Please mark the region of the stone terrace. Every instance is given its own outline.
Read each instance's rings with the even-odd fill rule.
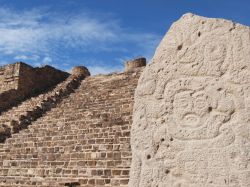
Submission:
[[[35,186],[40,187],[71,186],[127,186],[129,177],[129,172],[131,159],[130,140],[130,130],[132,122],[132,113],[134,93],[142,68],[138,68],[122,73],[116,73],[108,75],[101,75],[89,77],[81,81],[79,87],[72,93],[66,97],[59,103],[44,113],[29,125],[28,128],[17,133],[6,139],[5,143],[0,144],[0,186],[9,187],[21,187]]]

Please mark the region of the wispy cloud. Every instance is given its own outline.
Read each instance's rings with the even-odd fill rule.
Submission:
[[[111,66],[113,67],[109,66],[89,66],[88,68],[91,73],[91,75],[103,74],[107,74],[113,72],[119,72],[123,70],[123,67],[119,66]]]
[[[72,15],[66,18],[59,14],[50,12],[45,9],[34,9],[20,12],[16,10],[5,8],[0,8],[0,53],[2,54],[0,60],[3,61],[3,56],[12,56],[13,60],[19,60],[30,61],[34,64],[45,64],[57,63],[65,59],[68,59],[62,51],[73,50],[81,51],[82,53],[105,52],[111,53],[115,51],[126,52],[128,51],[127,44],[135,47],[136,51],[131,52],[131,57],[138,55],[145,55],[150,58],[159,40],[159,36],[151,33],[147,33],[131,31],[128,29],[124,29],[116,19],[110,18],[104,19],[101,17],[89,15],[86,11],[84,14]],[[97,66],[99,64],[90,64],[93,72],[100,73],[107,73],[118,69],[118,65],[113,68]],[[63,63],[69,64],[69,61]]]
[[[43,64],[49,64],[53,61],[50,57],[46,56],[43,60]]]
[[[36,61],[40,59],[40,56],[36,55],[26,56],[28,55],[18,55],[13,58],[16,60],[25,60],[23,61],[28,60],[32,60]]]
[[[51,48],[58,47],[59,44],[65,47],[77,47],[79,46],[86,47],[95,44],[97,42],[104,42],[108,40],[111,41],[116,40],[117,35],[114,33],[113,29],[115,30],[113,23],[102,23],[98,21],[100,20],[90,18],[85,15],[80,15],[71,19],[66,21],[58,16],[60,15],[52,15],[37,10],[33,10],[25,12],[19,12],[8,9],[0,8],[0,34],[1,38],[0,43],[0,50],[3,52],[7,52],[11,51],[15,53],[16,52],[49,52]]]

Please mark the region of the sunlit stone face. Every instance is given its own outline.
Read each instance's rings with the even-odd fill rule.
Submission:
[[[151,64],[147,66],[142,74],[136,91],[131,134],[132,161],[129,186],[134,187],[232,187],[250,187],[250,124],[250,109],[249,105],[250,97],[250,67],[249,63],[250,55],[250,45],[249,28],[229,21],[218,19],[209,19],[190,14],[186,14],[178,21],[174,23],[158,47]]]

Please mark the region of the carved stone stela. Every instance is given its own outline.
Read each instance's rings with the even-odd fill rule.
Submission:
[[[132,151],[132,162],[129,186],[136,187],[250,187],[250,181],[250,60],[250,28],[227,20],[206,18],[186,13],[182,18],[173,24],[159,46],[151,62],[144,70],[141,76],[136,90],[131,137]]]

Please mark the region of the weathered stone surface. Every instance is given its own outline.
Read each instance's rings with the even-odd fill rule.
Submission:
[[[245,26],[221,19],[210,19],[186,13],[180,20],[173,24],[157,49],[151,63],[144,70],[139,80],[135,95],[131,143],[133,156],[129,183],[129,187],[203,187],[250,187],[250,181],[250,99],[250,28]]]

